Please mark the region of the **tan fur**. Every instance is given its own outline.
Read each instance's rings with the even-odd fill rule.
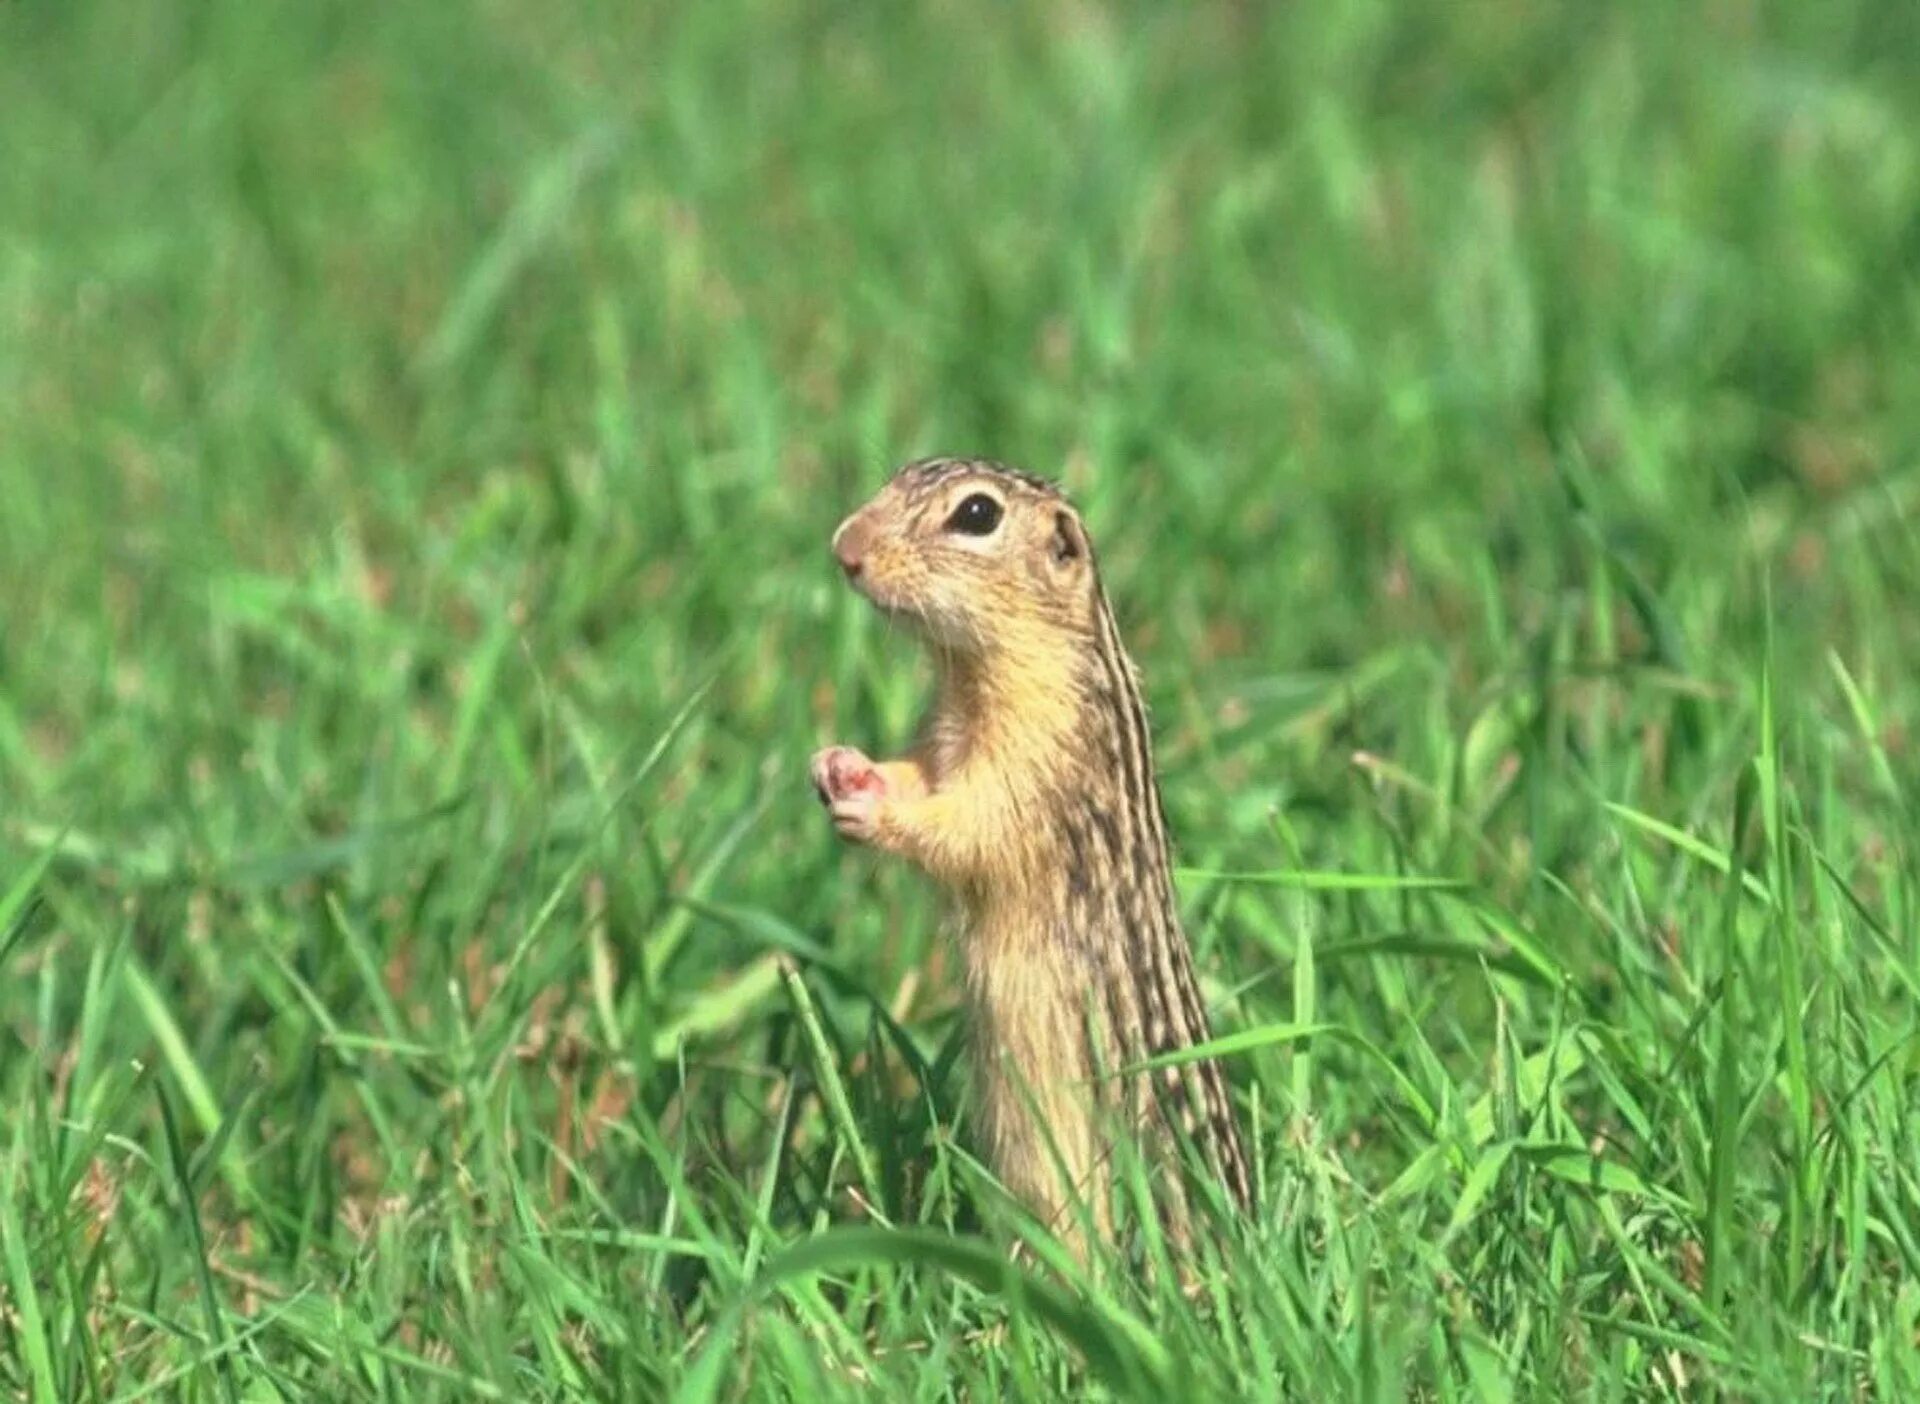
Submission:
[[[1071,1233],[1074,1199],[1090,1202],[1097,1227],[1106,1232],[1103,1106],[1136,1130],[1169,1129],[1174,1104],[1185,1109],[1180,1128],[1206,1145],[1237,1198],[1247,1196],[1244,1162],[1220,1074],[1210,1064],[1136,1080],[1123,1097],[1101,1096],[1101,1073],[1207,1036],[1184,938],[1174,911],[1159,804],[1133,673],[1113,627],[1084,526],[1052,485],[997,465],[941,459],[909,466],[836,532],[835,548],[858,590],[924,636],[937,667],[937,696],[918,745],[902,760],[876,764],[846,747],[820,753],[814,774],[842,834],[913,861],[953,895],[962,926],[973,1027],[978,1111],[986,1156],[1006,1185],[1044,1219]],[[1003,509],[997,529],[983,538],[956,531],[950,522],[960,502],[986,493]]]

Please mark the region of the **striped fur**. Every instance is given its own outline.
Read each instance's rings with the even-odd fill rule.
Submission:
[[[879,767],[888,789],[863,837],[920,865],[956,896],[963,932],[975,1033],[978,1097],[987,1153],[1004,1181],[1039,1212],[1065,1226],[1074,1195],[1089,1197],[1104,1232],[1108,1152],[1115,1123],[1162,1147],[1177,1135],[1196,1144],[1237,1204],[1251,1203],[1251,1179],[1223,1076],[1211,1060],[1123,1076],[1117,1070],[1205,1041],[1210,1032],[1171,883],[1169,844],[1141,693],[1079,519],[1055,484],[1033,475],[977,460],[934,459],[908,465],[836,535],[836,547],[861,563],[855,583],[889,614],[921,628],[940,674],[936,699],[921,742],[906,759]],[[957,541],[943,528],[958,501],[983,490],[1004,503],[1006,519],[990,541]],[[1168,1179],[1175,1215],[1185,1218],[1177,1176]]]

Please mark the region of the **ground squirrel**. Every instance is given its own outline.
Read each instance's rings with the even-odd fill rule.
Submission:
[[[1238,1205],[1250,1201],[1248,1167],[1220,1068],[1209,1060],[1119,1079],[1117,1069],[1208,1039],[1208,1022],[1173,896],[1166,829],[1134,667],[1122,646],[1081,518],[1050,481],[990,462],[938,459],[909,464],[834,533],[833,552],[850,582],[886,615],[907,624],[927,642],[938,672],[937,697],[918,744],[901,760],[876,763],[854,747],[832,746],[814,756],[811,775],[840,835],[910,860],[954,896],[962,926],[984,1147],[997,1175],[1041,1217],[1076,1238],[1075,1199],[1090,1204],[1099,1233],[1108,1232],[1106,1166],[1114,1126],[1130,1127],[1145,1145],[1167,1148],[1173,1127],[1197,1144]],[[1181,1219],[1186,1200],[1170,1175]]]

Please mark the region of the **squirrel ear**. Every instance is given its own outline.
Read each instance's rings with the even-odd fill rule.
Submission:
[[[1087,545],[1083,529],[1073,513],[1064,509],[1056,510],[1052,547],[1053,559],[1061,565],[1087,555]]]

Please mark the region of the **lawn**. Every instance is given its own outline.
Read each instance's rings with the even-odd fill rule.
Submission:
[[[1920,1398],[1920,9],[1900,3],[967,5],[52,4],[0,5],[0,1395],[38,1400],[729,1398],[1880,1399]],[[921,661],[836,579],[827,536],[898,461],[930,452],[986,453],[1059,477],[1084,507],[1153,711],[1186,919],[1259,1171],[1258,1211],[1203,1237],[1186,1277],[1119,1254],[1080,1269],[1046,1246],[1008,1266],[1020,1216],[972,1154],[958,955],[934,897],[907,872],[837,844],[804,779],[816,745],[901,746],[927,693]]]

